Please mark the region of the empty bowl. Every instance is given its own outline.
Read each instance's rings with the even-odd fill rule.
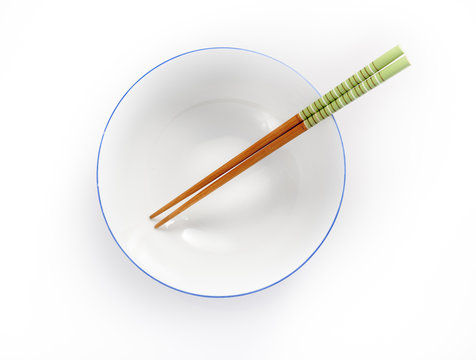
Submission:
[[[317,90],[301,75],[286,64],[269,56],[245,49],[218,47],[191,51],[174,57],[153,68],[137,80],[119,101],[108,121],[102,138],[97,161],[97,187],[101,209],[112,236],[129,259],[148,276],[173,289],[199,296],[224,297],[248,294],[267,288],[287,278],[308,261],[328,236],[340,209],[345,185],[345,156],[340,133],[334,118],[329,118],[270,155],[181,214],[161,228],[154,230],[155,221],[149,219],[150,214],[308,105],[319,96]]]

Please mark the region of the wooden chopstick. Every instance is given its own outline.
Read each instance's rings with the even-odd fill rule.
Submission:
[[[226,183],[264,158],[284,145],[304,132],[308,129],[303,122],[301,122],[285,133],[247,158],[238,165],[219,178],[208,186],[167,216],[157,223],[154,227],[157,228],[164,224],[188,208]]]
[[[152,219],[169,209],[215,180],[256,152],[285,133],[296,125],[310,117],[359,84],[392,62],[404,53],[398,45],[397,45],[355,73],[310,105],[262,138],[207,176],[149,216]]]
[[[217,169],[168,203],[150,215],[151,219],[172,207],[178,203],[204,187],[221,176],[234,167],[282,135],[295,126],[303,121],[299,114],[296,114],[284,123],[263,137],[239,154]]]
[[[206,178],[214,178],[211,181],[217,180],[156,224],[155,228],[159,227],[218,188],[251,166],[310,128],[331,115],[346,105],[396,74],[405,68],[410,65],[406,57],[402,57],[384,69],[375,73],[339,97],[336,98],[327,105],[319,110],[316,110],[315,102],[299,113],[299,118],[303,119],[303,112],[312,112],[311,116],[307,118],[279,136],[254,152],[249,151],[250,147],[233,159],[239,159],[245,156],[239,156],[247,152],[251,154],[222,176],[218,175],[220,169],[225,168],[228,163],[216,170],[215,176],[210,175],[201,181],[204,183]],[[271,133],[263,138],[272,139],[274,135],[268,137]],[[274,129],[275,135],[279,134],[278,129]],[[287,122],[292,119],[299,120],[296,115]],[[285,129],[284,123],[280,128]],[[186,192],[192,193],[189,188]],[[260,143],[265,144],[266,140]]]

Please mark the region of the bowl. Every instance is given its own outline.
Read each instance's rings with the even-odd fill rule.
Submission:
[[[227,47],[213,47],[186,52],[169,59],[149,70],[128,89],[115,107],[106,125],[101,141],[97,161],[97,192],[102,213],[113,238],[124,253],[141,271],[167,287],[193,295],[215,297],[239,296],[263,290],[284,280],[305,264],[316,252],[329,234],[340,210],[345,186],[345,153],[339,129],[334,117],[327,119],[249,169],[175,218],[160,229],[154,229],[150,214],[319,97],[313,85],[291,67],[276,59],[256,51]]]

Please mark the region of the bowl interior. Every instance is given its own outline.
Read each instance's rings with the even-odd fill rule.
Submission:
[[[98,189],[103,213],[114,238],[131,260],[150,276],[171,287],[195,294],[213,296],[232,296],[256,291],[279,281],[300,267],[311,255],[326,237],[337,215],[343,192],[345,168],[342,144],[335,120],[328,119],[257,164],[180,215],[161,229],[155,230],[148,215],[296,113],[318,97],[315,89],[291,68],[276,60],[258,53],[232,48],[217,48],[191,52],[174,58],[155,68],[138,81],[122,99],[111,117],[104,134],[98,159]]]

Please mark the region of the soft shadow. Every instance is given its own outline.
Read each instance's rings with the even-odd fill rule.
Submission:
[[[236,310],[253,312],[270,311],[271,308],[280,307],[295,293],[297,282],[292,277],[272,287],[253,294],[230,298],[208,298],[195,296],[179,292],[162,285],[144,273],[128,259],[115,242],[107,227],[102,215],[97,195],[95,180],[95,167],[90,164],[83,164],[83,169],[77,173],[83,174],[83,181],[78,181],[77,196],[76,202],[81,205],[83,218],[78,220],[90,235],[87,239],[88,263],[83,265],[90,268],[89,276],[93,276],[97,272],[99,277],[104,280],[105,285],[99,290],[103,293],[97,295],[116,301],[122,301],[124,306],[141,307],[148,312],[153,313],[165,310],[177,314],[190,311],[203,311],[211,316],[215,313],[232,312]],[[178,222],[174,227],[174,231],[180,231],[191,224],[182,224]],[[214,221],[202,219],[209,224]],[[95,165],[94,159],[91,164]]]

